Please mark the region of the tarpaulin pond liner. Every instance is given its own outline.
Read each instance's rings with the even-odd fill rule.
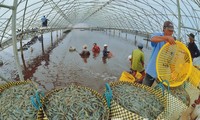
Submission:
[[[51,120],[63,120],[61,119],[69,120],[108,120],[109,118],[109,109],[107,106],[106,100],[97,92],[90,88],[76,85],[72,84],[64,88],[57,89],[50,92],[45,96],[44,101],[44,106],[43,104],[45,114],[46,114],[48,119]]]
[[[30,100],[30,96],[34,94],[37,89],[37,87],[30,81],[19,81],[17,82],[11,82],[4,84],[0,85],[0,120],[36,120],[37,116],[37,111],[32,105]]]
[[[119,82],[115,82],[109,83],[109,87],[106,87],[107,91],[104,94],[107,100],[107,103],[110,108],[110,118],[113,119],[132,120],[144,120],[145,118],[149,120],[160,120],[164,118],[164,112],[166,108],[167,104],[166,97],[163,96],[161,91],[153,89],[147,86],[132,82],[118,81]],[[111,90],[112,98],[109,104],[108,99],[108,94]],[[107,88],[111,87],[110,88],[110,89]]]

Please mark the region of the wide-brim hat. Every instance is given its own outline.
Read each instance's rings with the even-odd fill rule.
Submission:
[[[187,35],[188,37],[193,38],[194,41],[195,35],[192,33],[191,33]]]
[[[87,45],[85,45],[87,44],[83,45],[83,49],[87,49]]]

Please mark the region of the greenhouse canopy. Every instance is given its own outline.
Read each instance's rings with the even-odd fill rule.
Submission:
[[[129,31],[137,33],[138,32],[148,35],[155,31],[162,31],[162,26],[164,21],[169,20],[173,22],[175,27],[174,37],[178,38],[185,43],[187,42],[187,34],[192,33],[196,35],[195,39],[199,47],[199,33],[200,8],[200,0],[166,0],[168,1],[160,0],[1,0],[0,3],[0,43],[2,46],[4,42],[11,40],[13,35],[12,30],[17,32],[24,31],[29,32],[30,30],[41,29],[41,17],[45,15],[48,20],[48,28],[53,29],[61,29],[72,28],[78,24],[82,27],[96,28],[109,29],[113,29]]]
[[[33,32],[39,32],[47,30],[51,31],[55,30],[68,29],[83,29],[108,30],[118,30],[122,32],[131,33],[137,35],[142,35],[147,37],[147,41],[149,38],[151,33],[155,31],[162,31],[163,27],[163,23],[168,20],[173,22],[174,26],[174,32],[173,36],[177,38],[176,39],[181,41],[186,44],[188,41],[187,35],[191,33],[195,34],[195,39],[198,47],[200,47],[199,36],[200,6],[200,0],[0,0],[0,47],[2,51],[6,46],[13,45],[13,51],[15,55],[15,59],[18,60],[17,52],[16,51],[17,47],[16,45],[17,41],[23,38],[23,36]],[[42,25],[41,19],[44,15],[48,20],[48,26],[44,28]],[[16,61],[20,69],[19,62],[20,61]]]

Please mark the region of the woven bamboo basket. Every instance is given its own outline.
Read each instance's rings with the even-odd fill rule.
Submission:
[[[126,109],[126,108],[116,101],[117,100],[112,99],[111,101],[110,112],[110,118],[114,120],[114,119],[131,120],[144,120],[149,118],[145,118],[137,114],[133,111],[130,111]],[[156,100],[157,98],[163,106],[164,108],[164,110],[157,116],[156,120],[162,120],[164,117],[166,109],[165,109],[167,106],[167,100],[166,96],[163,96],[161,91],[158,91],[147,86],[131,82],[119,81],[117,82],[113,82],[109,84],[111,89],[116,86],[120,85],[125,84],[136,87],[140,88],[150,93],[150,94],[154,94],[156,96]]]
[[[32,105],[29,96],[28,97],[27,93],[32,94],[34,94],[37,89],[35,85],[30,81],[26,81],[8,82],[8,83],[0,85],[0,104],[2,104],[6,102],[8,102],[4,105],[0,105],[1,106],[0,114],[0,118],[1,120],[6,119],[29,119],[34,120],[38,118],[36,118],[37,112],[37,111]],[[25,87],[29,90],[23,90],[23,88],[19,90],[14,89],[17,87],[22,87],[19,85],[28,85]],[[10,104],[13,106],[9,107],[11,109],[2,109],[5,107]],[[6,95],[4,94],[7,92],[9,92],[14,94]],[[16,103],[16,107],[14,110],[13,108]],[[19,92],[16,94],[13,93],[13,92]],[[20,94],[21,91],[22,94]],[[24,94],[22,93],[23,91],[24,93]],[[4,100],[5,98],[6,100],[6,101]],[[30,101],[30,105],[29,103]],[[28,86],[29,85],[31,86]]]
[[[54,118],[52,118],[48,115],[48,111],[52,110],[53,109],[58,110],[59,112],[60,115],[61,113],[58,109],[60,108],[57,106],[54,107],[49,109],[50,103],[51,103],[50,100],[52,98],[58,94],[58,92],[63,92],[64,89],[68,89],[68,88],[72,87],[76,89],[81,89],[86,91],[90,93],[96,97],[101,102],[103,106],[102,106],[104,109],[105,110],[103,115],[101,115],[105,117],[103,118],[95,118],[93,119],[102,120],[108,120],[109,118],[109,108],[107,106],[106,100],[97,92],[94,90],[90,88],[76,85],[73,84],[68,86],[67,87],[53,90],[46,94],[46,95],[42,101],[43,101],[43,109],[39,110],[41,111],[37,113],[41,115],[40,120],[45,120],[50,119],[50,120]],[[67,95],[74,97],[75,94],[71,94],[73,93]],[[64,116],[66,117],[67,120],[68,118],[68,116]],[[81,101],[81,100],[82,99],[78,100]],[[68,108],[71,109],[71,108],[72,107]],[[56,115],[57,114],[53,115],[56,116]],[[78,116],[79,115],[75,116],[78,117]],[[84,96],[87,97],[89,96]],[[71,118],[74,119],[76,118]],[[61,97],[60,99],[62,99]],[[65,107],[64,105],[63,107]],[[94,110],[93,112],[95,112]],[[86,117],[85,119],[87,119]]]
[[[190,96],[186,90],[185,88],[185,84],[183,84],[177,87],[173,87],[165,86],[163,84],[164,90],[170,92],[167,94],[170,94],[174,97],[178,99],[178,100],[183,102],[183,104],[186,104],[184,105],[189,106],[190,102]],[[161,82],[158,80],[156,80],[157,85]],[[154,88],[156,88],[155,86]]]
[[[167,97],[167,105],[164,118],[162,119],[167,120],[178,120],[182,113],[184,111],[189,107],[179,99],[176,97],[175,97],[167,92],[165,92],[165,97]]]

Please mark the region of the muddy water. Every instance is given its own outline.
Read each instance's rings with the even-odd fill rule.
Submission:
[[[62,41],[60,41],[54,49],[50,51],[46,51],[40,56],[33,60],[34,62],[30,65],[29,65],[28,69],[25,73],[25,78],[30,79],[38,83],[40,87],[47,91],[56,88],[63,87],[71,83],[74,83],[89,87],[96,90],[101,93],[103,92],[105,82],[117,81],[124,70],[129,70],[129,63],[127,59],[128,55],[130,54],[134,47],[132,43],[125,41],[117,37],[105,35],[105,33],[97,32],[74,30],[69,33]],[[113,57],[109,59],[102,61],[102,52],[104,44],[108,44],[108,49],[113,53]],[[86,43],[91,54],[87,60],[81,58],[79,54],[82,50],[82,46]],[[91,50],[95,41],[99,45],[101,49],[100,54],[94,57]],[[75,47],[77,51],[71,52],[69,50],[70,45],[71,46]]]

